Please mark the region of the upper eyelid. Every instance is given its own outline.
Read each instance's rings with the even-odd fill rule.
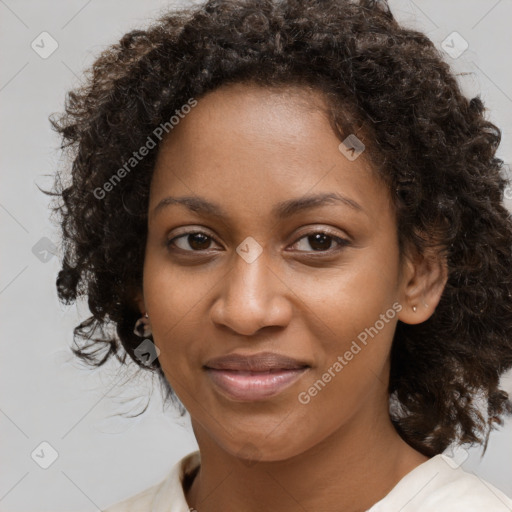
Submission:
[[[170,238],[166,239],[166,243],[170,243],[170,242],[175,240],[189,235],[198,234],[202,234],[213,240],[217,243],[216,238],[215,236],[210,234],[206,231],[198,228],[199,229],[191,229],[185,232],[175,235]]]

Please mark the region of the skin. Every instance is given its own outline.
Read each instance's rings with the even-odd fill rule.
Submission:
[[[446,265],[437,254],[409,256],[400,266],[395,216],[389,193],[363,155],[351,162],[338,149],[339,143],[323,111],[322,93],[295,88],[271,89],[245,84],[226,85],[203,97],[161,144],[151,185],[143,289],[137,299],[141,313],[148,312],[153,337],[166,378],[188,410],[202,457],[201,468],[185,498],[199,512],[226,510],[265,511],[363,511],[384,497],[408,472],[429,459],[405,443],[396,432],[388,416],[389,354],[397,320],[414,325],[432,316],[447,280]],[[274,351],[308,362],[312,367],[280,395],[257,402],[242,402],[228,399],[215,388],[202,367],[208,359],[234,352],[252,352]],[[299,403],[298,394],[309,389],[365,329],[373,325],[396,302],[403,307],[308,404]],[[357,202],[364,211],[358,211],[341,203],[325,204],[281,220],[271,215],[272,207],[282,201],[323,192],[337,192]],[[221,205],[227,216],[221,219],[173,203],[154,214],[155,205],[168,196],[196,195]],[[256,260],[248,264],[235,250],[250,235],[264,250]],[[319,244],[307,236],[326,230],[350,243],[340,247],[333,237]],[[198,230],[212,238],[183,237],[166,247],[166,240]]]

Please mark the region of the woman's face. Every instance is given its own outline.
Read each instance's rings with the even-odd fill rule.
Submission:
[[[321,105],[321,95],[297,90],[279,91],[240,85],[222,87],[202,98],[162,142],[151,184],[142,309],[147,311],[163,371],[196,425],[226,451],[237,455],[252,446],[263,461],[289,458],[317,444],[338,429],[363,417],[372,421],[387,414],[388,357],[397,320],[401,317],[402,288],[395,218],[388,192],[362,156],[350,159],[338,149],[339,143],[324,115],[314,105]],[[307,364],[306,370],[284,373],[289,386],[270,395],[256,391],[231,395],[212,379],[214,372],[203,367],[209,359],[234,353],[252,355],[265,351],[278,353]],[[166,200],[188,196],[216,205],[217,213]],[[328,194],[346,199],[308,201]],[[300,208],[281,206],[298,200]]]

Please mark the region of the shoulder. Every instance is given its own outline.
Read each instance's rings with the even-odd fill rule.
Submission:
[[[512,500],[500,490],[485,480],[453,463],[453,459],[441,454],[421,464],[403,478],[387,496],[373,506],[368,512],[420,512],[512,512]]]
[[[188,454],[176,462],[165,478],[158,483],[122,501],[112,505],[102,510],[102,512],[180,512],[189,510],[183,489],[183,482],[185,475],[189,473],[197,467],[200,463],[200,451],[195,451]]]
[[[151,511],[154,500],[163,483],[162,481],[161,483],[153,486],[126,499],[108,507],[106,509],[102,509],[102,512],[147,512]]]

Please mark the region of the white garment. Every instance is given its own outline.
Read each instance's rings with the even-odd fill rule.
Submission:
[[[512,512],[512,500],[501,491],[483,479],[458,467],[447,455],[439,454],[421,464],[405,475],[387,495],[365,512]],[[190,508],[186,501],[182,485],[185,474],[190,472],[200,464],[200,451],[190,453],[177,462],[163,481],[121,502],[107,508],[102,512],[189,512]]]

